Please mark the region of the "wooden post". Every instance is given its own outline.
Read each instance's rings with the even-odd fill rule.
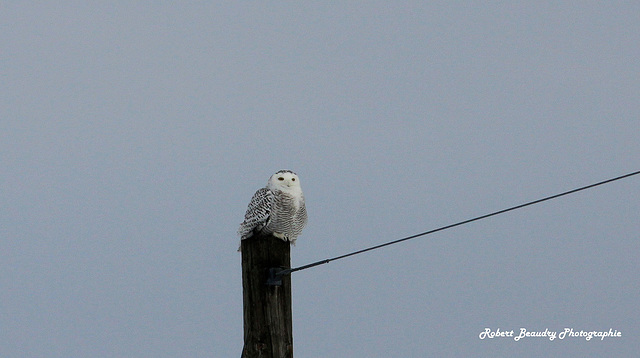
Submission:
[[[269,270],[273,268],[290,268],[290,243],[269,235],[257,235],[241,241],[243,292],[244,333],[244,345],[241,358],[293,358],[293,350],[291,292],[291,280],[290,275],[283,275],[281,285],[268,285]]]

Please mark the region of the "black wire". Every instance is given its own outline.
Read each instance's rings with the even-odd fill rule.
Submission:
[[[355,255],[405,241],[455,227],[504,213],[560,197],[608,183],[635,175],[640,174],[640,171],[630,173],[620,176],[571,190],[515,206],[459,222],[403,238],[374,246],[356,251],[350,253],[319,261],[298,267],[280,271],[276,274],[279,276],[306,269]]]

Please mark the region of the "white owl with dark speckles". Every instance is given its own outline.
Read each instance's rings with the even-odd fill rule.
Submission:
[[[281,170],[270,177],[266,187],[258,190],[253,196],[246,212],[244,221],[237,230],[241,240],[251,237],[256,233],[270,234],[285,241],[289,241],[293,245],[307,223],[307,215],[304,198],[297,174],[289,170]]]

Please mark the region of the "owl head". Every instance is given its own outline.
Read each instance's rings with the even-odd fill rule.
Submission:
[[[271,176],[268,182],[267,187],[272,190],[276,190],[275,189],[288,192],[293,192],[301,190],[299,178],[298,178],[297,174],[290,170],[280,170]]]

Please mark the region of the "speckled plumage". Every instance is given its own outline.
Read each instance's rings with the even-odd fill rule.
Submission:
[[[238,229],[238,233],[242,240],[250,237],[257,233],[271,234],[276,237],[294,244],[307,222],[307,215],[304,198],[298,176],[290,170],[281,170],[271,176],[266,187],[258,190],[253,196],[246,211],[244,221]]]

